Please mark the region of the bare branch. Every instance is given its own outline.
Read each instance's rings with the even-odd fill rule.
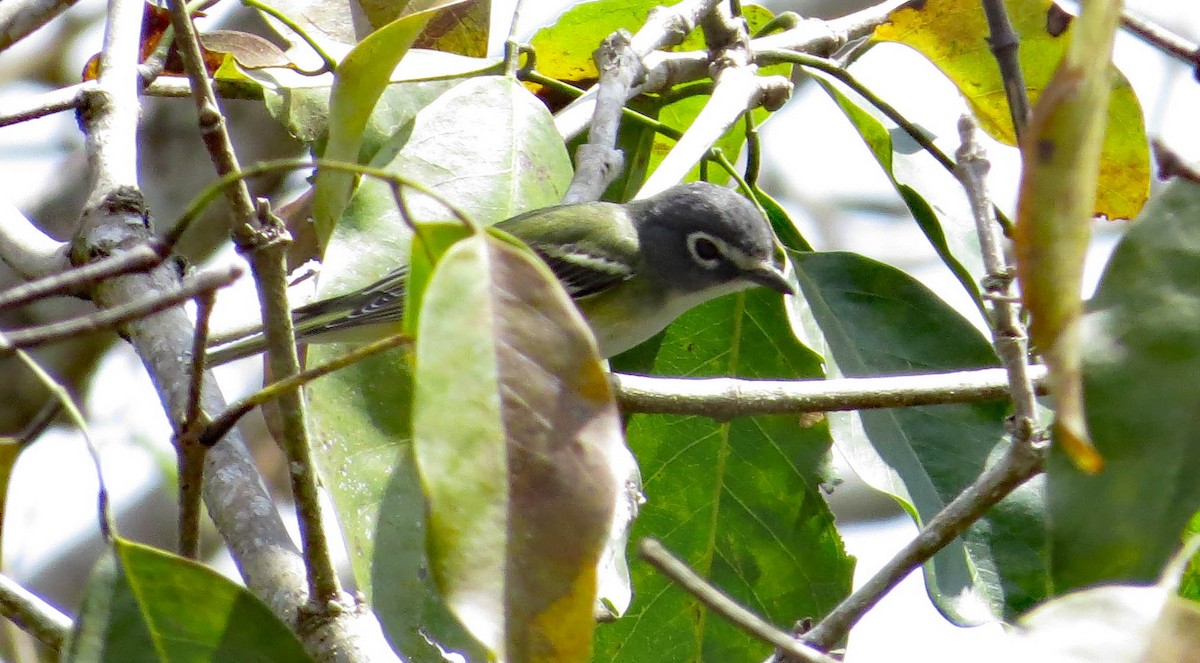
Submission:
[[[1042,471],[1041,456],[1027,453],[1028,447],[1014,446],[1005,455],[928,522],[921,532],[867,582],[841,603],[804,636],[804,640],[822,649],[827,649],[842,639],[863,615],[916,568],[959,535],[997,503],[1018,487]]]
[[[918,406],[1007,399],[1010,395],[1006,370],[998,368],[953,373],[800,381],[749,380],[729,378],[690,379],[611,374],[610,379],[623,411],[630,412],[705,416],[722,421],[743,416]],[[1030,370],[1040,389],[1044,389],[1045,368],[1033,365]]]
[[[990,34],[988,41],[993,54],[998,64],[1008,103],[1015,135],[1020,139],[1030,115],[1030,106],[1022,69],[1018,58],[1019,36],[1014,32],[1002,0],[982,0]]]
[[[68,243],[58,241],[47,235],[8,201],[0,201],[0,259],[20,275],[27,279],[38,279],[62,272],[69,266],[67,255],[69,248]]]
[[[728,130],[748,111],[762,105],[774,110],[781,106],[791,94],[791,82],[783,76],[760,76],[750,48],[745,19],[729,17],[722,6],[714,9],[711,18],[705,18],[706,35],[710,48],[719,50],[713,54],[713,78],[715,85],[711,97],[691,125],[651,175],[637,194],[638,199],[651,196],[682,180],[691,169]]]
[[[105,279],[124,274],[145,270],[160,264],[167,256],[166,248],[155,243],[135,247],[125,252],[56,274],[49,275],[28,283],[8,289],[0,294],[0,309],[9,308],[54,295],[73,294],[80,289],[92,286]]]
[[[105,308],[95,313],[66,321],[6,332],[0,340],[0,357],[18,349],[26,349],[71,338],[81,334],[117,328],[135,320],[139,320],[179,305],[205,292],[209,292],[230,284],[240,276],[242,270],[236,266],[225,270],[199,274],[189,279],[178,287],[164,292],[155,293],[130,302]]]
[[[5,0],[0,6],[0,51],[5,50],[33,32],[75,4],[78,0]]]
[[[707,607],[728,620],[735,626],[758,639],[779,649],[793,660],[808,663],[836,663],[834,659],[786,633],[734,601],[697,574],[682,561],[675,557],[657,539],[645,538],[639,542],[639,556],[665,575]]]
[[[1037,424],[1034,380],[1045,382],[1045,368],[1028,366],[1026,337],[1010,293],[1011,275],[1004,258],[992,203],[987,193],[986,176],[989,166],[981,147],[975,140],[975,125],[968,116],[960,121],[961,146],[956,156],[959,162],[958,173],[971,202],[988,274],[984,284],[985,290],[994,296],[992,321],[994,345],[1004,365],[1008,386],[1014,405],[1011,443],[999,461],[989,468],[927,523],[917,537],[907,545],[874,576],[833,610],[805,636],[805,640],[826,649],[840,640],[861,617],[904,578],[979,519],[993,506],[1017,488],[1041,472],[1045,449],[1045,437]]]
[[[363,660],[395,660],[395,654],[388,645],[373,614],[360,610],[342,590],[333,562],[325,527],[324,504],[321,499],[302,398],[297,392],[286,392],[278,398],[284,450],[288,458],[289,475],[298,518],[308,586],[307,601],[302,611],[296,606],[285,606],[285,617],[303,639],[307,649],[316,659]],[[265,200],[256,206],[243,179],[239,178],[235,184],[224,189],[233,210],[232,234],[238,247],[247,255],[254,275],[265,324],[270,375],[284,379],[300,372],[287,296],[286,244],[290,239],[281,221],[270,212]],[[172,23],[197,107],[202,137],[219,176],[229,177],[242,171],[204,66],[199,40],[183,0],[169,2]],[[288,599],[302,597],[300,593],[288,587]]]
[[[72,623],[69,617],[35,595],[7,576],[0,574],[0,614],[34,637],[55,652],[60,651],[72,628]]]
[[[1151,21],[1136,16],[1126,11],[1122,16],[1122,26],[1134,35],[1168,55],[1188,64],[1193,68],[1195,76],[1200,80],[1200,47],[1186,39]]]
[[[99,86],[95,80],[16,99],[6,102],[5,107],[0,113],[0,127],[7,126],[76,108],[80,103],[83,92],[91,93]]]

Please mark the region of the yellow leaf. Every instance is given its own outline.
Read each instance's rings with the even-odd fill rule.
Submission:
[[[888,21],[875,29],[873,40],[904,44],[923,54],[958,87],[981,127],[994,138],[1011,145],[1016,143],[1000,71],[987,41],[989,33],[981,3],[976,0],[925,0],[906,3],[891,13]],[[1095,51],[1088,55],[1105,66],[1113,78],[1113,89],[1107,105],[1107,125],[1100,159],[1099,192],[1093,207],[1094,213],[1112,219],[1131,219],[1137,214],[1149,194],[1150,171],[1148,147],[1140,105],[1126,78]],[[1062,59],[1078,23],[1050,0],[1005,0],[1005,7],[1020,41],[1018,53],[1031,104],[1036,104]]]

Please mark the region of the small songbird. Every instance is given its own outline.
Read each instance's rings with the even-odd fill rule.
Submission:
[[[534,210],[498,223],[494,226],[523,241],[544,260],[579,307],[593,329],[602,357],[614,356],[651,338],[686,310],[719,296],[759,285],[790,295],[794,290],[782,272],[771,227],[752,202],[726,188],[703,182],[676,185],[654,196],[622,204],[595,202],[556,206]],[[354,292],[311,303],[292,312],[298,343],[365,341],[396,332],[402,317],[407,268],[404,264],[376,282]],[[260,333],[212,350],[207,361],[213,366],[260,352],[266,347]]]

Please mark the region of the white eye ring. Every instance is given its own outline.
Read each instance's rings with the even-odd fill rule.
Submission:
[[[692,232],[687,237],[687,246],[690,254],[697,264],[709,270],[717,268],[726,254],[723,242],[703,232]]]

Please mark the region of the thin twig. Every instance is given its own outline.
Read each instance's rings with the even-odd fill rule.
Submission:
[[[177,306],[204,292],[213,290],[229,285],[241,275],[241,268],[235,267],[198,274],[186,280],[177,289],[153,294],[131,302],[102,309],[92,314],[60,322],[6,332],[0,343],[0,356],[5,356],[17,349],[25,349],[69,339],[78,335],[117,328],[130,322],[144,318]]]
[[[950,173],[956,175],[957,164],[918,126],[910,121],[893,106],[863,85],[839,63],[829,59],[805,54],[774,51],[772,55],[772,59],[812,68],[832,76],[852,89],[904,131]],[[1000,210],[993,208],[997,219],[1006,232],[1011,228],[1012,223]]]
[[[145,270],[160,264],[168,254],[160,245],[150,244],[135,247],[127,251],[52,275],[14,287],[0,293],[0,309],[10,308],[55,295],[72,294],[78,290],[112,277]]]
[[[211,445],[221,438],[236,424],[238,420],[253,409],[279,397],[281,394],[293,392],[311,381],[347,366],[369,356],[409,343],[410,339],[404,335],[397,334],[363,345],[344,355],[315,367],[296,374],[286,379],[275,382],[231,405],[208,425],[198,436],[199,443],[203,445]]]
[[[670,7],[659,6],[651,10],[642,28],[629,40],[631,52],[640,62],[655,50],[681,42],[691,30],[695,28],[701,18],[712,10],[721,0],[684,0]],[[560,135],[569,138],[579,134],[594,115],[593,106],[596,102],[597,88],[593,88],[556,115],[555,123]],[[630,89],[622,104],[634,94],[634,90]],[[644,72],[638,77],[644,78]]]
[[[199,555],[201,507],[204,459],[207,451],[207,446],[197,444],[191,431],[197,430],[202,424],[201,418],[205,415],[201,406],[205,369],[205,352],[207,344],[209,324],[215,300],[214,293],[209,292],[196,297],[197,313],[189,370],[189,381],[183,420],[177,424],[174,443],[177,451],[177,470],[179,481],[178,547],[180,556],[193,559]]]
[[[1179,177],[1200,185],[1200,171],[1167,145],[1158,139],[1152,139],[1151,144],[1159,179],[1166,179]]]
[[[1193,69],[1197,78],[1200,79],[1200,47],[1160,25],[1126,12],[1122,15],[1122,26],[1136,36],[1166,54],[1190,65]]]
[[[921,532],[866,583],[840,604],[805,636],[805,640],[819,647],[829,647],[841,639],[859,618],[919,565],[926,561],[1017,488],[1041,472],[1044,455],[1044,435],[1037,424],[1034,374],[1045,375],[1044,368],[1028,366],[1027,340],[1013,301],[1008,296],[1012,278],[1005,261],[991,202],[987,193],[986,176],[990,166],[975,138],[975,125],[969,117],[964,117],[959,125],[962,144],[957,154],[960,180],[967,192],[976,222],[986,269],[985,290],[1000,297],[993,299],[992,329],[995,348],[1002,362],[1014,408],[1010,445],[998,462],[983,472],[975,481],[925,524]]]
[[[44,25],[74,5],[79,0],[5,0],[0,6],[0,53]]]
[[[726,619],[739,629],[787,654],[793,660],[808,663],[837,663],[834,659],[779,629],[730,598],[697,574],[682,561],[675,557],[657,539],[645,538],[639,542],[639,556],[645,560],[704,605]]]
[[[0,113],[0,127],[11,125],[76,108],[80,102],[82,92],[95,90],[99,85],[94,80],[37,94],[25,96],[6,102],[5,107]]]
[[[0,574],[0,614],[11,621],[24,631],[32,635],[39,641],[55,652],[60,651],[71,631],[72,625],[71,619],[7,576]]]
[[[258,287],[268,346],[268,364],[272,375],[287,377],[299,371],[287,294],[285,243],[288,239],[281,222],[262,205],[256,206],[243,179],[238,179],[237,183],[224,190],[232,208],[232,234],[238,247],[246,253]],[[308,574],[310,610],[301,611],[300,616],[324,616],[343,605],[345,598],[333,562],[324,526],[324,505],[321,501],[303,403],[298,393],[282,395],[279,401],[283,440],[300,529],[303,554]],[[203,140],[218,174],[227,177],[241,170],[224,118],[219,109],[204,65],[199,39],[182,0],[172,0],[169,4],[172,23],[188,77],[191,82]],[[325,642],[318,636],[310,645],[310,650],[337,644]],[[301,625],[300,631],[308,631],[307,626]]]
[[[509,30],[504,46],[504,76],[511,78],[516,77],[520,67],[521,46],[518,40],[518,32],[523,0],[516,0],[513,7]]]
[[[991,295],[992,313],[990,323],[996,351],[1008,373],[1009,385],[1014,404],[1015,432],[1014,444],[1027,445],[1032,441],[1022,431],[1030,433],[1036,429],[1037,413],[1036,397],[1028,363],[1028,338],[1019,316],[1017,301],[1011,288],[1013,273],[1007,262],[987,186],[987,174],[991,166],[975,137],[976,127],[970,116],[964,116],[959,123],[961,145],[956,155],[958,160],[958,174],[969,199],[979,238],[984,266],[987,272],[983,285],[984,291]]]
[[[1002,0],[982,0],[990,34],[988,41],[992,52],[998,64],[1003,82],[1015,135],[1019,142],[1030,114],[1030,106],[1024,76],[1018,56],[1020,38],[1014,31]]]
[[[43,406],[14,438],[15,443],[23,447],[28,445],[37,440],[50,426],[63,410],[62,402],[54,398],[49,398]]]
[[[214,293],[202,293],[196,300],[197,309],[196,318],[196,330],[194,336],[191,357],[190,375],[184,420],[180,426],[180,430],[185,430],[201,417],[200,394],[202,390],[205,359],[210,321],[215,301]]]
[[[1021,485],[1042,471],[1041,456],[1024,453],[1027,447],[1013,445],[998,462],[987,470],[929,521],[917,536],[860,588],[841,603],[802,638],[820,649],[827,649],[842,639],[856,622],[885,595],[919,566],[948,544],[982,516],[993,506]]]
[[[611,374],[610,379],[622,410],[627,412],[706,416],[722,421],[745,416],[903,407],[1008,399],[1010,393],[1006,369],[994,368],[951,373],[800,381],[751,380],[728,378],[673,378],[618,374]],[[1044,389],[1045,369],[1039,365],[1029,368],[1039,389]]]
[[[706,38],[712,51],[714,89],[709,100],[683,135],[643,185],[636,197],[643,198],[660,192],[680,180],[745,113],[761,105],[773,111],[782,105],[791,94],[791,82],[783,76],[759,76],[744,19],[728,17],[719,6],[704,19]]]

